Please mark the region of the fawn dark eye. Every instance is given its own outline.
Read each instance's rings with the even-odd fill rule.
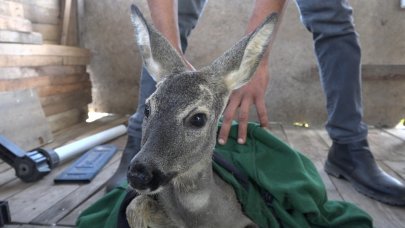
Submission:
[[[146,104],[144,109],[144,113],[145,117],[149,117],[150,113],[150,106],[147,104]]]
[[[207,120],[207,116],[203,113],[198,113],[194,115],[193,115],[190,120],[191,121],[189,121],[191,125],[195,127],[200,128],[204,126],[205,126]]]

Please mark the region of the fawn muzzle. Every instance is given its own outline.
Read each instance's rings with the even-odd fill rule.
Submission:
[[[136,163],[131,164],[128,171],[127,176],[128,181],[131,186],[136,190],[140,191],[144,193],[153,192],[157,190],[158,188],[163,186],[169,183],[169,182],[177,175],[173,172],[166,174],[159,170],[143,164],[135,162]]]

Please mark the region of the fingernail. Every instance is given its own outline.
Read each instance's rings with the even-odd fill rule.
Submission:
[[[224,145],[225,143],[224,139],[219,139],[218,142],[220,145]]]
[[[238,138],[237,142],[240,144],[244,144],[244,140],[242,138]]]

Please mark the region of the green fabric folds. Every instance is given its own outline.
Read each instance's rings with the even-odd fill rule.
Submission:
[[[121,204],[127,193],[126,189],[126,185],[115,188],[82,212],[79,216],[76,222],[76,228],[113,228],[117,227],[117,220],[119,215],[120,209]]]
[[[238,127],[235,123],[231,129],[229,139],[225,146],[217,145],[215,151],[230,161],[240,170],[249,176],[251,183],[247,191],[242,187],[234,176],[222,167],[214,163],[213,168],[226,181],[233,186],[246,214],[261,227],[357,227],[372,227],[372,220],[369,215],[351,203],[338,201],[328,201],[324,185],[313,163],[307,158],[287,145],[257,124],[249,123],[247,142],[243,145],[237,144],[237,131]],[[260,188],[266,189],[274,198],[268,208],[260,194]]]

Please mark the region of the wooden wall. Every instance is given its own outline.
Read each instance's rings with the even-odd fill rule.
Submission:
[[[53,132],[63,129],[84,120],[87,115],[87,106],[91,101],[91,83],[85,66],[90,62],[90,54],[89,50],[78,47],[76,7],[76,0],[0,0],[0,92],[34,89],[38,95],[45,115]]]

